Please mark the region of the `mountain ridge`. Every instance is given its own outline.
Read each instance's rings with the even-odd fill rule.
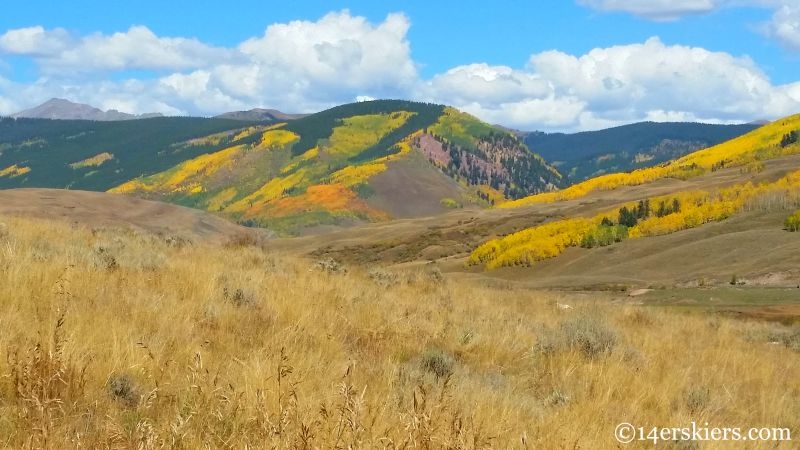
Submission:
[[[48,121],[41,119],[0,120],[4,138],[0,143],[0,187],[55,187],[122,192],[149,199],[160,200],[223,214],[243,224],[269,228],[284,234],[303,234],[305,229],[436,215],[458,208],[486,208],[537,194],[546,194],[569,186],[564,173],[519,137],[518,132],[495,126],[448,106],[402,100],[378,100],[336,106],[325,111],[287,121],[184,118],[158,118],[126,122]],[[658,160],[644,157],[640,163],[649,166]],[[274,114],[268,110],[256,110],[256,114]],[[708,126],[694,125],[702,133]]]
[[[162,113],[148,113],[137,115],[118,111],[113,109],[105,111],[87,104],[76,103],[62,98],[53,98],[37,106],[10,115],[13,118],[34,118],[56,120],[79,120],[112,121],[133,120],[158,117],[163,117]]]
[[[554,133],[530,132],[525,134],[523,140],[531,149],[557,165],[571,182],[578,182],[607,173],[624,172],[658,164],[683,156],[691,152],[712,146],[746,133],[765,124],[753,124],[723,125],[688,122],[655,122],[645,121],[599,130],[574,133]]]
[[[248,121],[262,121],[275,122],[296,120],[307,116],[311,114],[303,114],[285,113],[276,109],[254,108],[246,111],[233,111],[224,113],[214,116],[214,118],[229,119]]]
[[[438,213],[468,205],[483,207],[528,193],[549,191],[560,184],[560,174],[513,136],[464,113],[445,106],[400,100],[379,100],[342,105],[290,122],[242,131],[228,148],[187,160],[167,171],[124,183],[111,190],[221,212],[247,224],[264,227],[291,234],[306,227],[376,221]],[[438,145],[439,152],[435,155],[420,143]]]

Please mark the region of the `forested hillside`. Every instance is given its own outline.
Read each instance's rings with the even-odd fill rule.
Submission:
[[[680,157],[684,155],[734,138],[758,127],[754,124],[730,125],[720,125],[696,123],[665,123],[643,122],[601,130],[570,134],[533,132],[526,135],[524,140],[528,147],[548,160],[554,162],[570,183],[580,182],[589,178],[607,173],[622,172],[656,165]]]
[[[96,121],[0,118],[0,174],[7,170],[6,176],[0,175],[0,188],[25,187],[65,188],[103,191],[136,177],[145,176],[165,170],[187,159],[225,147],[233,141],[237,130],[250,125],[236,120],[174,117],[164,117],[129,121],[105,122]]]

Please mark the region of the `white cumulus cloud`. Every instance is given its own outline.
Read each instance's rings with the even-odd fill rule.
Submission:
[[[155,79],[134,83],[103,83],[105,95],[114,95],[114,104],[142,107],[161,103],[160,112],[178,111],[182,113],[213,114],[232,108],[267,106],[292,111],[315,111],[362,96],[378,98],[406,97],[419,80],[406,35],[411,23],[404,14],[390,14],[382,22],[372,23],[345,10],[328,14],[317,21],[296,21],[268,26],[262,36],[251,38],[232,48],[213,47],[195,39],[179,37],[159,37],[145,26],[134,26],[124,32],[75,36],[61,29],[49,30],[39,27],[10,30],[0,37],[0,53],[28,56],[38,64],[42,76],[37,84],[35,100],[43,101],[51,96],[78,95],[74,100],[88,102],[94,97],[83,86],[97,87],[100,83],[87,81],[93,74],[137,70],[156,71]],[[128,89],[134,89],[134,95],[152,98],[151,102],[123,100]]]
[[[41,76],[34,82],[14,82],[0,77],[0,114],[8,114],[56,96],[130,113],[159,112],[167,114],[215,115],[225,111],[263,107],[277,108],[289,112],[315,112],[341,103],[376,98],[403,98],[449,104],[465,110],[489,122],[527,130],[570,131],[600,128],[643,120],[690,120],[722,123],[775,118],[800,111],[800,83],[775,86],[751,58],[701,48],[666,44],[656,37],[640,43],[593,49],[579,56],[555,50],[532,54],[524,68],[478,63],[457,66],[428,78],[420,77],[407,36],[411,21],[403,14],[391,14],[378,23],[345,11],[330,13],[316,21],[296,21],[268,26],[264,33],[228,48],[218,48],[190,38],[158,36],[145,27],[135,26],[121,33],[75,36],[63,30],[34,27],[11,30],[0,36],[0,54],[26,55],[38,64]],[[793,10],[780,10],[773,21],[783,24],[785,40],[792,43]],[[126,78],[126,70],[150,70],[151,76]]]
[[[453,104],[492,122],[524,129],[553,129],[572,130],[596,128],[643,120],[665,121],[682,120],[724,123],[776,117],[797,112],[800,108],[796,86],[774,86],[751,59],[699,48],[664,44],[659,38],[652,38],[643,43],[594,49],[585,54],[577,56],[557,51],[542,52],[531,56],[528,67],[524,70],[478,65],[457,67],[429,81],[427,94],[434,100]]]
[[[30,27],[10,30],[0,36],[0,52],[19,55],[25,55],[37,57],[46,57],[55,55],[72,45],[72,39],[68,32],[62,29],[46,30],[40,26]]]
[[[351,99],[358,95],[367,95],[377,97],[390,97],[402,94],[417,80],[417,71],[410,55],[410,45],[405,36],[411,23],[404,14],[391,14],[381,23],[374,25],[362,18],[345,11],[328,14],[316,22],[300,21],[273,25],[267,28],[263,36],[245,41],[238,48],[258,70],[249,73],[252,84],[252,96],[274,101],[276,94],[282,96],[288,94],[308,99],[312,103],[320,104],[337,101],[343,98]],[[218,74],[221,82],[230,84],[232,76],[238,78],[243,70],[250,70],[253,66],[226,74]]]
[[[98,33],[82,37],[76,37],[62,29],[45,30],[42,26],[9,30],[0,37],[0,52],[33,57],[45,73],[64,72],[80,73],[101,70],[129,70],[133,69],[178,70],[201,67],[212,61],[224,60],[231,57],[231,51],[210,46],[195,39],[176,37],[159,37],[145,26],[134,26],[124,32],[119,32],[108,35]]]
[[[767,34],[781,42],[788,48],[796,51],[800,51],[800,2],[789,2],[777,9],[773,16],[771,21],[766,25]]]
[[[496,107],[502,104],[521,98],[545,98],[552,92],[547,81],[536,75],[504,66],[492,66],[481,63],[456,67],[434,77],[429,83],[429,87],[438,97],[447,98],[456,103],[461,104],[479,103],[486,107]]]

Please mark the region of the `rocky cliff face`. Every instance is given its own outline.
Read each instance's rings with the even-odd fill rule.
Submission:
[[[550,191],[561,186],[561,175],[541,158],[534,154],[513,135],[499,133],[477,139],[475,147],[463,147],[431,134],[425,133],[415,138],[412,144],[427,157],[429,161],[457,180],[463,179],[472,185],[486,184],[502,192],[509,198],[518,198],[535,193]]]

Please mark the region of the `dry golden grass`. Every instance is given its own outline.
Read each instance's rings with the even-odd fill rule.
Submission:
[[[381,268],[344,270],[333,261],[313,262],[274,253],[245,238],[220,247],[121,230],[76,228],[64,223],[5,218],[0,237],[0,448],[573,448],[590,449],[617,448],[613,427],[622,421],[644,426],[686,426],[690,420],[722,427],[789,427],[795,435],[800,429],[800,357],[800,333],[774,325],[599,302],[577,302],[565,294],[452,282],[434,269],[400,273]],[[663,448],[744,448],[738,443],[703,443],[696,447],[666,442]],[[747,448],[793,448],[793,443],[749,442]],[[570,302],[574,309],[558,310],[556,302]],[[651,448],[636,443],[625,448]]]

